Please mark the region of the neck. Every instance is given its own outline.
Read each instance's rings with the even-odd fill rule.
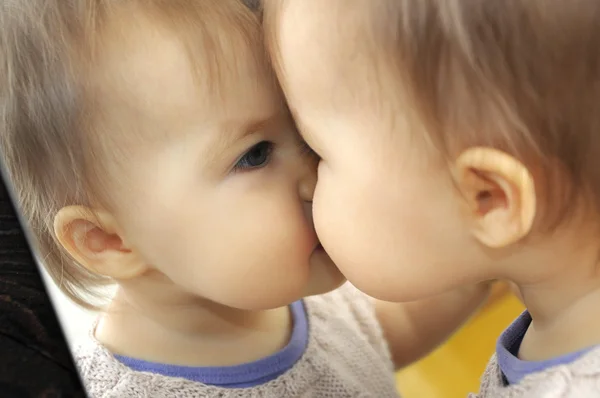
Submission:
[[[544,360],[577,351],[600,344],[600,319],[594,316],[600,306],[600,271],[598,266],[597,249],[593,244],[587,249],[580,246],[576,253],[561,257],[560,253],[550,251],[552,259],[541,265],[553,271],[534,282],[517,283],[522,299],[532,318],[532,323],[525,335],[519,353],[519,357],[526,360]]]
[[[169,294],[147,296],[138,290],[121,286],[103,317],[99,323],[95,333],[97,339],[113,353],[154,362],[191,366],[229,366],[254,361],[275,353],[286,345],[290,338],[292,321],[288,307],[265,310],[252,311],[236,309],[224,306],[178,291],[172,286],[163,286],[163,294],[166,290]]]

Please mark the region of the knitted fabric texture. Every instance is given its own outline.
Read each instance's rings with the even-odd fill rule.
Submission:
[[[492,357],[482,377],[480,390],[479,394],[471,394],[468,398],[585,398],[600,397],[600,348],[596,348],[570,364],[557,366],[549,368],[544,371],[532,374],[526,377],[518,384],[505,386],[503,380],[502,373],[498,364],[496,354]]]
[[[180,378],[169,377],[151,373],[134,371],[119,362],[91,336],[88,342],[77,349],[75,357],[90,398],[193,398],[208,397],[231,398],[235,397],[288,398],[300,397],[307,398],[327,398],[362,397],[384,398],[399,397],[395,386],[394,369],[389,350],[376,317],[372,301],[348,283],[335,291],[324,295],[306,298],[305,303],[309,324],[309,344],[304,354],[294,367],[276,379],[257,387],[232,389],[210,386]]]

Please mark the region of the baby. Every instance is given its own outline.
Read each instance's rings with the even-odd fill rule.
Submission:
[[[311,221],[317,159],[297,133],[265,54],[259,17],[239,0],[13,0],[0,3],[0,146],[24,216],[30,224],[44,264],[62,290],[80,305],[99,308],[102,285],[116,283],[118,289],[92,330],[89,343],[75,350],[75,359],[91,397],[374,397],[381,398],[397,396],[393,370],[420,358],[450,335],[482,302],[489,291],[483,283],[403,305],[371,300],[347,283],[320,244]],[[330,208],[333,220],[356,219],[348,232],[373,235],[367,241],[383,237],[360,213]],[[389,272],[384,269],[375,271],[372,282],[389,289]],[[371,257],[359,256],[362,266],[381,263],[376,250]],[[458,282],[461,276],[450,270],[440,270],[440,277]],[[336,204],[345,209],[346,203],[372,194],[359,192],[357,197],[348,196]],[[420,224],[411,225],[418,245],[423,236]],[[326,199],[321,191],[317,210]]]
[[[302,136],[321,158],[314,198],[314,222],[323,246],[347,278],[363,291],[381,299],[403,301],[440,293],[461,285],[495,278],[512,280],[528,310],[504,332],[482,381],[480,397],[600,397],[600,321],[594,315],[600,307],[600,51],[600,2],[591,0],[564,1],[532,0],[490,1],[437,0],[266,0],[264,6],[264,22],[270,54]]]

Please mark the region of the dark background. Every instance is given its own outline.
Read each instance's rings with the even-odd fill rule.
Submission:
[[[62,331],[19,221],[16,215],[4,181],[0,177],[0,398],[41,397],[46,398],[63,397],[86,397]]]

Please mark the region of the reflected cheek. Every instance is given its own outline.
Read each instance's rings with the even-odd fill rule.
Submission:
[[[208,235],[204,235],[201,249],[197,239],[186,242],[189,252],[196,250],[194,266],[188,267],[189,273],[179,274],[179,281],[198,294],[236,308],[254,309],[285,305],[299,298],[310,272],[309,260],[315,243],[310,234],[311,229],[299,215],[283,212],[276,212],[253,208],[257,213],[249,217],[250,209],[246,214],[236,213],[236,217],[229,217],[244,222],[228,223],[217,230],[213,228]]]

